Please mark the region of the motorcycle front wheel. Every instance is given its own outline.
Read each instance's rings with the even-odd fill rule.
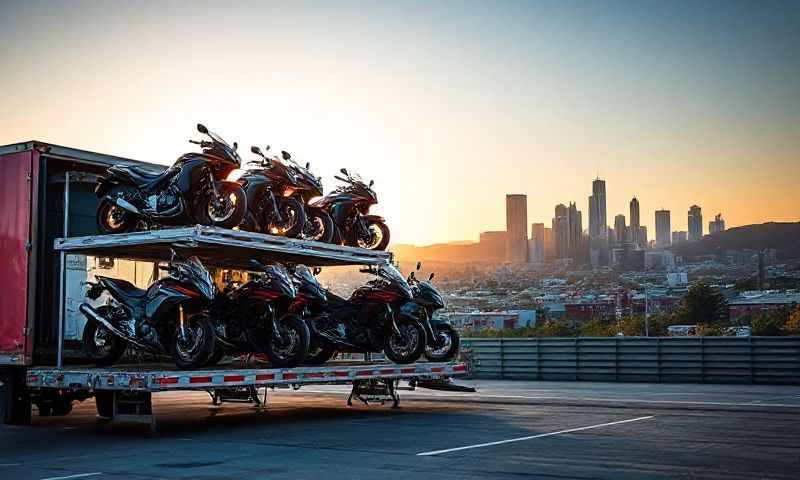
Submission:
[[[86,356],[95,364],[101,366],[109,366],[114,364],[124,353],[127,347],[127,342],[123,339],[119,338],[106,328],[88,319],[82,334],[82,342]],[[103,306],[97,309],[98,314],[107,319],[107,307]]]
[[[302,204],[296,198],[281,198],[277,200],[281,218],[280,220],[274,215],[266,222],[267,226],[265,233],[293,238],[297,238],[302,234],[306,221],[306,215]]]
[[[196,218],[200,224],[214,226],[224,228],[233,228],[239,226],[245,216],[247,209],[247,201],[245,193],[241,186],[237,182],[224,181],[216,182],[217,197],[211,191],[200,198],[196,207]]]
[[[435,339],[431,339],[426,346],[424,354],[425,358],[434,362],[445,362],[453,360],[459,353],[460,340],[458,332],[449,324],[439,324],[432,327]]]
[[[278,320],[278,332],[270,332],[270,338],[266,343],[266,354],[270,362],[277,367],[286,368],[299,366],[305,360],[309,350],[310,338],[310,334],[307,326],[303,320],[298,316],[293,314],[286,314]]]
[[[325,243],[331,243],[333,236],[333,230],[334,228],[333,221],[328,213],[321,209],[315,208],[309,208],[303,230],[303,238],[307,240],[317,241]]]
[[[424,328],[417,322],[409,322],[398,324],[399,335],[394,331],[385,338],[384,347],[384,353],[387,358],[393,362],[399,364],[406,364],[415,362],[421,357],[424,351],[426,343],[426,337]]]
[[[172,338],[171,350],[174,362],[180,369],[194,369],[204,366],[215,352],[216,335],[211,320],[206,313],[197,313],[186,317],[183,330],[180,326],[180,322],[176,322],[175,332]]]
[[[368,249],[370,250],[383,251],[387,248],[390,240],[390,232],[388,227],[385,223],[378,221],[364,220],[369,233],[368,238],[363,238],[359,237],[357,240],[357,247]]]

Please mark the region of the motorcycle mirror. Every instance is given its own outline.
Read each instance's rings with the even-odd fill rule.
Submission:
[[[349,174],[347,170],[348,169],[343,168],[339,170],[341,171],[340,172],[347,176],[349,176]]]
[[[432,281],[432,280],[434,277],[434,273],[431,273],[429,276],[429,277],[428,281]]]
[[[258,155],[262,155],[262,153],[259,147],[255,146],[251,146],[251,153]]]
[[[281,151],[282,158],[285,160],[287,160],[291,159],[291,155],[286,151]]]
[[[269,151],[271,147],[272,146],[268,145],[265,147],[265,151]]]
[[[237,150],[238,148],[238,142],[234,142],[233,145],[234,150]]]
[[[200,133],[204,134],[208,134],[208,129],[202,124],[198,123],[197,125],[197,129]]]
[[[307,162],[305,166],[306,170],[310,169],[310,162]]]
[[[322,270],[320,267],[314,267],[312,271],[315,276],[320,274]]]
[[[369,187],[372,187],[374,184],[374,180],[370,180],[369,185]]]
[[[416,270],[420,270],[421,266],[421,262],[419,260],[416,265]]]

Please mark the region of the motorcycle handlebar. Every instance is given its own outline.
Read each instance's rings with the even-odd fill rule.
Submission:
[[[337,175],[335,175],[334,178],[341,181],[350,183],[350,179],[341,177]]]

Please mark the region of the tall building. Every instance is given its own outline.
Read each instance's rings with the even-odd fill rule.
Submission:
[[[531,242],[530,244],[532,248],[529,251],[529,261],[536,263],[542,263],[545,259],[545,228],[544,223],[532,223]]]
[[[571,202],[567,210],[568,226],[568,257],[573,258],[577,264],[582,262],[583,231],[582,226],[582,215],[580,211],[578,211],[575,203]]]
[[[544,227],[544,259],[546,262],[555,259],[555,248],[554,233],[552,228]]]
[[[638,199],[634,196],[630,202],[630,223],[629,227],[630,235],[630,240],[633,244],[637,246],[643,245],[639,238],[640,216],[640,209]]]
[[[692,205],[688,212],[688,240],[693,241],[701,239],[703,235],[703,225],[701,208],[696,205]]]
[[[589,232],[590,238],[602,238],[606,237],[607,228],[606,203],[606,188],[605,181],[598,178],[592,182],[592,194],[589,198]]]
[[[506,229],[507,233],[506,242],[506,261],[513,263],[526,263],[528,258],[527,251],[527,197],[523,194],[508,194],[506,197]]]
[[[725,230],[725,222],[722,217],[721,213],[718,213],[713,221],[709,221],[709,234],[713,235],[714,234],[722,232]]]
[[[555,250],[555,258],[565,258],[569,256],[569,231],[568,210],[566,206],[562,204],[558,204],[555,208],[555,215],[552,221],[552,226]]]
[[[648,245],[648,242],[647,227],[643,225],[639,227],[638,231],[638,235],[639,247],[643,249],[646,249]]]
[[[656,236],[656,245],[658,248],[669,246],[671,242],[670,210],[655,210]]]
[[[618,244],[622,244],[626,242],[626,220],[625,215],[619,214],[615,216],[614,229],[615,236],[614,241]]]
[[[673,231],[672,234],[671,238],[672,244],[676,244],[687,241],[687,232],[685,231]]]

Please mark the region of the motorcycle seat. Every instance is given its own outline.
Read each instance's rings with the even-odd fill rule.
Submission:
[[[132,166],[126,166],[116,165],[109,168],[109,171],[116,174],[129,179],[137,186],[144,186],[153,183],[162,177],[167,172],[165,171],[155,173],[142,167]]]
[[[135,298],[143,298],[147,291],[139,288],[127,281],[121,279],[117,279],[106,277],[96,276],[97,280],[103,283],[104,285],[114,297]]]

